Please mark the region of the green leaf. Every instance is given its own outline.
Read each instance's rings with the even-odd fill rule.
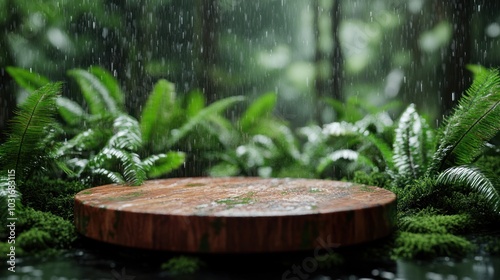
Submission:
[[[396,170],[395,175],[404,182],[419,178],[423,174],[428,163],[428,142],[432,142],[432,136],[426,122],[416,111],[414,104],[410,104],[406,110],[403,113],[399,121],[398,126],[395,131],[395,138],[393,146],[393,158],[394,166]]]
[[[32,93],[23,104],[20,105],[14,117],[10,123],[10,133],[8,139],[0,148],[0,166],[7,170],[13,169],[16,170],[16,178],[22,180],[24,175],[28,173],[35,167],[39,158],[46,157],[49,155],[44,154],[41,145],[42,141],[49,135],[50,130],[46,128],[54,123],[54,116],[56,108],[55,104],[55,100],[61,88],[61,83],[49,83]]]
[[[85,70],[81,69],[73,69],[68,71],[68,75],[72,76],[77,82],[81,88],[82,94],[89,107],[90,113],[94,115],[102,115],[108,113],[114,114],[119,112],[119,108],[110,91],[96,76],[89,72]]]
[[[155,178],[167,174],[183,165],[185,161],[185,154],[182,152],[169,152],[166,154],[154,155],[147,158],[143,161],[144,165],[149,166],[148,176],[151,178]]]
[[[472,163],[482,154],[485,143],[497,135],[500,129],[500,105],[500,77],[497,70],[491,70],[489,71],[481,71],[477,73],[473,83],[460,100],[458,105],[451,116],[445,120],[445,126],[440,132],[441,137],[438,149],[433,159],[430,167],[428,173],[435,174],[449,167],[457,165],[464,165]]]
[[[463,165],[461,166],[451,167],[440,173],[437,179],[437,184],[452,185],[466,187],[484,195],[492,210],[500,215],[500,190],[496,176],[488,174],[476,167],[468,165]]]
[[[116,148],[121,149],[125,149],[131,151],[138,151],[142,146],[142,141],[141,132],[139,127],[139,123],[135,119],[128,115],[123,114],[119,116],[114,120],[113,124],[113,128],[114,134],[109,140],[107,146]]]
[[[186,114],[189,118],[194,116],[205,107],[205,99],[203,93],[199,90],[195,90],[191,92],[190,92],[187,98]]]
[[[119,172],[115,172],[102,168],[95,168],[97,169],[93,169],[92,173],[95,174],[101,175],[106,177],[111,181],[114,183],[119,184],[124,184],[126,183],[123,177]]]
[[[102,166],[106,166],[106,162],[108,162],[113,158],[117,159],[120,163],[119,166],[121,167],[124,180],[128,184],[137,186],[141,184],[146,178],[146,172],[144,167],[138,155],[135,153],[115,148],[105,147],[91,160],[88,165],[91,169],[94,174],[96,170],[107,169]],[[108,176],[109,174],[100,173]]]
[[[239,121],[240,126],[243,132],[249,132],[255,125],[257,123],[264,118],[268,118],[272,113],[274,109],[277,99],[277,95],[272,92],[264,94],[254,101],[251,104],[248,108],[242,115]]]
[[[66,123],[70,125],[75,125],[81,123],[81,121],[87,117],[87,115],[83,108],[77,103],[69,99],[60,96],[56,100],[57,107],[59,114]]]
[[[169,115],[171,114],[175,104],[175,99],[176,97],[174,84],[162,79],[161,78],[155,85],[144,107],[142,112],[140,125],[144,142],[148,144],[151,140],[155,130],[163,130],[164,122],[169,119]]]
[[[230,106],[237,102],[240,102],[244,100],[244,97],[240,96],[235,96],[233,97],[229,97],[215,102],[210,105],[199,112],[198,114],[191,118],[177,130],[173,131],[171,136],[167,142],[167,146],[170,147],[177,143],[181,139],[187,135],[196,125],[207,120],[211,115],[217,114],[226,109]]]
[[[7,67],[6,69],[9,74],[13,77],[17,84],[24,88],[30,93],[47,84],[51,82],[49,79],[37,73],[33,73],[30,69],[30,71],[20,68],[16,67]]]
[[[89,68],[89,72],[99,79],[103,85],[109,92],[109,93],[115,102],[118,108],[123,111],[125,108],[125,99],[124,94],[121,89],[119,84],[115,77],[106,70],[100,67],[96,66],[92,66]]]

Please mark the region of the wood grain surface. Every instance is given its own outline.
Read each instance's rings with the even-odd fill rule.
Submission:
[[[136,187],[111,184],[82,191],[75,196],[75,223],[78,231],[87,237],[114,244],[139,248],[184,252],[243,253],[266,252],[281,252],[313,249],[326,244],[332,247],[349,245],[373,240],[389,235],[394,228],[396,216],[396,196],[391,192],[380,188],[336,181],[303,179],[267,179],[247,177],[217,178],[178,178],[146,181],[143,185]]]

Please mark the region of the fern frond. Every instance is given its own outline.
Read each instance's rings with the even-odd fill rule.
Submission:
[[[244,100],[244,97],[240,96],[234,96],[219,100],[211,104],[200,111],[195,116],[191,118],[184,124],[180,128],[173,131],[170,137],[167,141],[167,146],[170,147],[176,144],[180,140],[184,137],[198,124],[207,120],[212,114],[217,114],[226,109],[237,102],[240,102]]]
[[[56,108],[55,104],[55,100],[61,88],[61,83],[51,83],[42,87],[31,94],[24,103],[20,105],[14,117],[10,123],[10,133],[8,139],[0,148],[0,166],[6,169],[12,169],[16,170],[16,178],[22,180],[24,175],[28,173],[37,163],[40,158],[46,157],[41,146],[41,142],[52,132],[46,128],[54,123],[54,116]]]
[[[113,124],[113,129],[115,134],[109,139],[107,146],[122,149],[126,149],[130,151],[137,151],[142,145],[142,139],[139,124],[135,119],[128,115],[119,115],[115,120]]]
[[[93,169],[93,174],[96,174],[104,176],[107,178],[112,182],[118,184],[124,184],[126,183],[121,174],[117,172],[115,172],[102,168],[96,168],[98,169]]]
[[[174,84],[162,79],[161,78],[155,85],[150,95],[147,100],[142,112],[140,123],[141,130],[144,143],[149,143],[155,134],[155,129],[159,128],[164,131],[165,122],[169,120],[169,115],[171,115],[174,107],[176,96]]]
[[[81,132],[69,140],[65,142],[56,150],[55,155],[58,158],[67,155],[80,154],[84,151],[95,150],[99,149],[104,144],[103,139],[107,138],[109,134],[102,130],[88,129]]]
[[[243,113],[239,121],[239,125],[243,132],[248,132],[257,124],[264,118],[269,117],[274,109],[277,100],[277,96],[274,92],[270,92],[262,95],[257,99],[251,103],[247,110]]]
[[[169,152],[166,154],[160,154],[151,156],[143,160],[143,165],[148,175],[148,177],[153,178],[159,177],[168,173],[176,169],[182,165],[185,161],[185,154],[181,152]]]
[[[492,210],[500,214],[500,187],[497,183],[497,178],[480,170],[479,168],[468,165],[463,165],[461,166],[451,167],[440,173],[437,179],[437,184],[454,185],[465,187],[484,195]]]
[[[347,122],[344,121],[340,122],[334,122],[324,125],[323,130],[323,134],[327,135],[328,136],[339,136],[358,135],[360,132],[360,128],[359,128],[354,124]]]
[[[397,176],[405,181],[412,179],[416,179],[422,175],[428,163],[428,156],[429,151],[426,150],[428,146],[428,142],[432,142],[432,136],[430,128],[426,122],[417,112],[414,104],[411,104],[403,113],[399,121],[398,126],[395,131],[395,139],[393,145],[394,154],[393,155],[393,161]]]
[[[84,98],[88,105],[90,113],[94,115],[101,115],[107,112],[113,114],[119,111],[117,104],[110,92],[102,82],[94,75],[85,70],[81,69],[73,69],[68,71],[68,75],[72,76],[76,80],[80,87]]]
[[[430,167],[427,173],[435,174],[451,166],[469,164],[476,160],[481,154],[484,147],[485,143],[494,137],[500,129],[500,105],[500,77],[497,70],[491,70],[489,71],[480,71],[476,73],[473,83],[460,100],[458,105],[451,116],[445,120],[445,126],[441,133],[441,137],[438,150],[433,159]]]
[[[105,147],[89,162],[88,166],[93,170],[103,169],[107,162],[114,158],[120,162],[119,166],[121,166],[122,171],[124,180],[129,184],[134,185],[140,185],[146,178],[146,172],[142,163],[139,157],[136,153],[130,152],[125,151],[120,149],[114,148]]]
[[[56,100],[57,107],[59,112],[59,114],[66,123],[71,125],[75,125],[79,123],[83,120],[88,117],[86,113],[82,107],[77,103],[67,98],[63,97],[58,97]]]
[[[319,174],[323,173],[326,168],[332,164],[334,164],[340,160],[345,160],[353,162],[361,163],[374,169],[376,165],[368,158],[362,155],[356,151],[348,149],[340,149],[342,150],[337,150],[331,153],[325,157],[321,159],[315,171]]]
[[[51,82],[49,79],[39,74],[26,70],[22,68],[14,67],[7,67],[6,69],[9,74],[13,77],[17,84],[25,89],[30,93]]]
[[[118,109],[122,111],[125,109],[125,98],[123,93],[118,82],[114,76],[106,70],[98,66],[91,66],[88,71],[100,80],[100,81],[108,91],[110,95],[113,99]]]
[[[393,152],[389,145],[381,139],[372,134],[370,134],[364,138],[365,140],[377,148],[377,149],[380,153],[385,164],[387,169],[391,170],[394,169],[393,154]]]

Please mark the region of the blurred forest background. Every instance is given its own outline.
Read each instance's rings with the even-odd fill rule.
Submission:
[[[80,93],[72,93],[71,88],[77,86],[65,76],[68,69],[98,65],[112,72],[119,81],[126,95],[126,105],[131,115],[138,116],[155,81],[164,78],[174,83],[180,95],[199,87],[209,102],[233,95],[244,95],[252,99],[266,92],[277,92],[278,98],[277,115],[288,121],[294,128],[312,123],[323,124],[335,120],[336,112],[331,105],[326,107],[324,97],[378,107],[396,100],[404,104],[415,102],[420,111],[439,121],[452,107],[471,81],[470,73],[464,68],[469,63],[492,67],[500,66],[500,2],[492,0],[461,0],[439,1],[411,0],[398,1],[292,0],[169,0],[137,0],[133,1],[111,0],[0,0],[0,130],[4,129],[6,122],[12,115],[17,99],[23,99],[23,93],[6,71],[7,66],[23,67],[55,80],[67,81],[64,94],[74,100],[82,100]],[[399,106],[392,115],[397,116],[405,106]]]

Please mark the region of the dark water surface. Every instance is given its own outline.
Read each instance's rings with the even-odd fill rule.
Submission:
[[[173,275],[160,269],[161,264],[174,255],[150,251],[136,250],[112,246],[88,240],[84,240],[78,247],[58,256],[44,257],[26,257],[17,260],[15,273],[4,274],[8,280],[20,279],[52,279],[56,280],[71,279],[79,280],[84,279],[124,279],[128,280],[153,279],[280,279],[298,280],[311,279],[317,280],[344,279],[421,279],[444,280],[477,279],[485,280],[492,279],[500,279],[500,258],[486,256],[472,256],[461,261],[456,261],[446,258],[437,259],[431,262],[403,261],[363,261],[347,260],[343,266],[326,269],[322,269],[311,263],[312,253],[306,252],[294,254],[227,255],[195,255],[206,264],[197,273],[188,275]]]

